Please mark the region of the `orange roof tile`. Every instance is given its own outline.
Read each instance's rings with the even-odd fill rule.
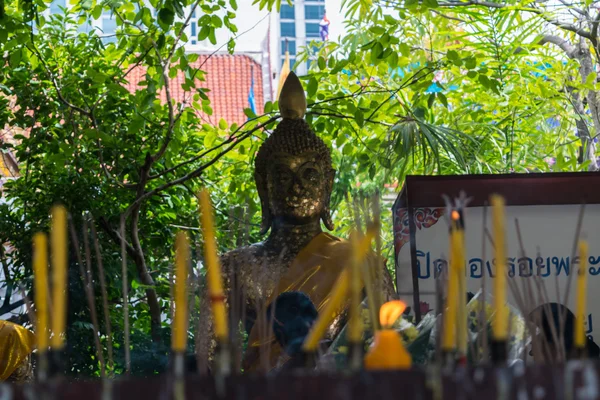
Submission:
[[[251,86],[252,75],[254,79],[254,91],[256,111],[259,115],[263,112],[264,102],[262,72],[260,64],[247,55],[217,55],[201,54],[195,62],[189,65],[194,68],[199,68],[205,72],[205,81],[196,80],[196,87],[209,89],[208,95],[214,113],[210,116],[200,112],[202,118],[206,123],[217,124],[221,118],[230,124],[234,123],[241,124],[247,120],[243,110],[249,107],[248,97]],[[185,93],[181,86],[185,81],[183,72],[179,71],[178,75],[170,81],[170,86],[171,97],[178,102],[186,101],[189,105],[195,91]],[[136,90],[144,90],[145,86],[139,86],[139,82],[144,80],[145,68],[137,67],[128,74],[127,78],[129,82],[126,86],[132,93]],[[164,90],[161,94],[161,100],[166,101]]]

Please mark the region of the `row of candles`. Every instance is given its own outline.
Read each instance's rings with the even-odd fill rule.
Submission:
[[[49,349],[61,351],[64,347],[66,320],[67,244],[67,212],[63,206],[55,206],[52,211],[51,243],[52,287],[52,321],[49,327],[49,301],[47,238],[46,233],[35,233],[34,238],[34,267],[37,341],[38,353],[42,355]],[[372,226],[361,238],[351,237],[352,257],[351,268],[344,270],[333,287],[330,298],[310,332],[303,346],[304,353],[315,353],[322,337],[339,309],[343,306],[349,291],[351,300],[349,338],[350,343],[360,343],[363,331],[359,293],[363,282],[361,268],[376,232]],[[442,348],[445,352],[457,352],[460,359],[465,359],[467,346],[467,326],[466,303],[460,293],[466,293],[465,254],[465,236],[462,210],[454,210],[451,214],[450,247],[450,265],[448,277]],[[229,335],[221,269],[218,257],[213,215],[208,191],[204,190],[198,195],[200,207],[209,295],[216,339],[222,349],[226,349]],[[494,195],[491,199],[497,273],[494,280],[494,317],[492,323],[493,340],[504,345],[508,337],[508,308],[506,302],[507,291],[505,222],[505,203],[502,197]],[[399,336],[389,328],[401,314],[405,306],[402,302],[395,302],[395,307],[390,303],[380,307],[380,325],[375,334],[375,346],[365,359],[366,368],[409,368],[411,363],[410,357],[401,344]],[[175,311],[173,322],[172,349],[175,354],[184,354],[187,345],[188,313],[187,294],[190,253],[187,234],[180,232],[176,236]],[[584,317],[586,306],[587,284],[587,274],[583,273],[587,265],[588,245],[583,239],[579,244],[580,272],[577,276],[575,345],[579,350],[585,347]]]
[[[48,235],[40,231],[33,236],[34,259],[33,257],[36,319],[35,324],[38,354],[43,357],[48,351],[61,351],[65,344],[67,280],[67,211],[63,206],[59,205],[52,208],[51,247],[52,286],[49,285],[48,260]],[[217,340],[224,343],[228,338],[222,280],[214,232],[214,225],[208,192],[204,190],[199,195],[200,208],[202,212],[201,217],[205,240],[205,255],[207,266],[207,278]],[[183,231],[176,235],[174,300],[175,308],[172,326],[172,349],[175,354],[184,354],[187,345],[188,303],[187,294],[190,254],[188,237]],[[52,307],[52,318],[50,322],[50,303]]]
[[[450,243],[450,261],[448,275],[446,298],[446,307],[444,315],[444,328],[442,340],[442,350],[447,354],[452,355],[456,351],[460,363],[466,361],[467,341],[467,321],[465,296],[466,292],[465,253],[465,237],[462,210],[453,210],[451,214]],[[505,199],[498,195],[491,195],[490,202],[492,209],[492,217],[496,272],[493,284],[493,308],[492,333],[495,344],[501,348],[496,361],[503,362],[505,355],[504,351],[509,335],[509,310],[507,304],[507,279],[505,215]],[[576,303],[575,348],[581,351],[585,346],[586,341],[584,325],[584,317],[586,312],[587,280],[588,244],[585,240],[580,240],[578,244],[579,258],[579,272],[577,276]]]
[[[34,237],[34,265],[36,320],[36,328],[39,354],[43,354],[49,349],[61,350],[64,346],[66,314],[67,222],[67,212],[63,206],[55,206],[52,212],[51,242],[52,266],[52,326],[49,328],[49,311],[47,238],[45,233],[36,233]],[[306,353],[316,353],[320,341],[335,315],[344,304],[349,290],[351,295],[351,320],[349,330],[349,338],[352,343],[359,343],[363,334],[362,320],[360,314],[360,293],[363,279],[362,266],[376,232],[372,226],[359,240],[355,234],[351,240],[352,268],[343,271],[334,286],[329,301],[313,327],[306,340],[303,348]],[[202,190],[198,196],[201,215],[201,222],[204,239],[204,250],[207,273],[207,283],[216,339],[222,352],[227,349],[229,333],[226,311],[221,268],[217,251],[213,214],[208,191]],[[175,355],[181,355],[186,351],[188,323],[188,274],[190,255],[188,236],[183,232],[179,232],[176,237],[175,254],[175,274],[174,297],[175,309],[172,325],[172,349]],[[381,309],[382,323],[388,329],[404,308],[403,302],[390,313],[389,306]],[[405,353],[402,358],[402,364],[409,366],[410,361]],[[399,343],[399,337],[391,339],[387,339],[386,343]],[[48,340],[52,331],[51,341]]]

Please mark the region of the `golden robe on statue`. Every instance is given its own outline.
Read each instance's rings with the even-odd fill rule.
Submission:
[[[288,270],[283,274],[276,287],[267,299],[266,304],[271,304],[281,293],[293,291],[305,293],[320,313],[329,300],[332,289],[342,271],[350,264],[351,251],[349,242],[322,232],[315,237],[296,257],[292,262]],[[275,339],[271,329],[261,333],[260,323],[255,323],[249,334],[248,344],[242,365],[245,372],[252,372],[257,370],[262,363],[269,362],[267,368],[271,369],[285,361],[287,357]],[[334,317],[333,322],[326,335],[332,341],[344,325],[348,304],[345,304]],[[392,280],[388,272],[384,271],[383,280],[384,299],[387,301],[395,296]]]
[[[31,366],[29,358],[35,346],[35,337],[33,333],[27,329],[19,325],[4,320],[0,320],[0,381],[6,381],[8,380],[16,382],[24,381],[31,377]]]

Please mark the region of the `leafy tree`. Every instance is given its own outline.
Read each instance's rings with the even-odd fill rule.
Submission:
[[[431,59],[446,59],[456,67],[467,67],[474,60],[486,63],[487,72],[483,74],[469,67],[469,79],[487,89],[491,89],[498,95],[512,97],[506,92],[517,88],[527,95],[519,96],[518,103],[527,107],[528,99],[535,99],[549,108],[554,108],[555,115],[561,115],[562,121],[575,126],[580,144],[578,161],[591,170],[597,170],[596,149],[596,138],[600,129],[598,109],[598,92],[596,71],[598,60],[598,31],[599,15],[593,2],[499,1],[466,1],[408,0],[404,1],[349,0],[345,2],[350,17],[355,21],[362,21],[361,26],[393,20],[403,21],[401,30],[395,29],[389,35],[404,33],[414,27],[427,38],[420,46]],[[526,85],[527,91],[523,92],[521,85],[515,86],[515,79],[520,77],[520,83],[525,84],[523,73],[527,71],[532,72],[532,67],[545,67],[545,81],[538,76],[539,91],[531,84]],[[530,111],[541,111],[538,103]],[[513,117],[503,121],[512,125]],[[561,111],[570,110],[566,117]],[[558,152],[559,159],[565,155]],[[455,67],[453,76],[458,72]]]

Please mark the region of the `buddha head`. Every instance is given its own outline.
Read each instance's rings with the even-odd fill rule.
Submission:
[[[280,95],[279,102],[282,120],[260,148],[255,160],[255,178],[262,209],[261,234],[267,233],[274,221],[300,225],[321,220],[328,230],[333,229],[329,206],[335,172],[332,166],[330,150],[325,144],[312,130],[303,118],[306,111],[306,100],[302,86],[297,76],[292,71],[285,82]]]

